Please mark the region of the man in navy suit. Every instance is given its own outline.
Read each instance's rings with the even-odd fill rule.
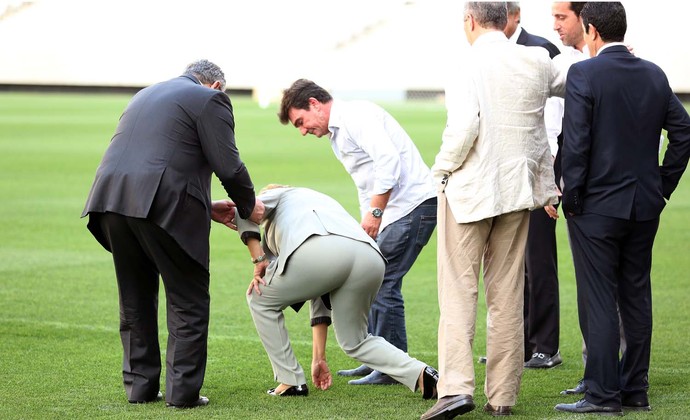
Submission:
[[[524,320],[525,368],[552,368],[562,363],[559,347],[560,320],[556,230],[556,219],[551,217],[542,207],[530,212],[529,229],[525,254]],[[510,40],[520,45],[541,47],[547,50],[552,59],[560,53],[559,48],[546,39],[529,33],[520,26],[520,9],[519,2],[506,2],[508,18],[504,33]],[[544,109],[544,116],[550,149],[554,160],[557,153],[561,128],[560,98],[549,98]]]
[[[651,286],[650,277],[653,243],[659,224],[660,214],[678,183],[687,165],[690,154],[690,117],[671,89],[665,74],[657,65],[633,56],[623,42],[627,26],[625,10],[620,2],[589,2],[581,12],[587,45],[593,58],[572,65],[567,76],[562,163],[564,184],[563,208],[567,218],[577,282],[579,319],[588,354],[584,377],[587,390],[582,400],[571,404],[557,404],[556,410],[577,413],[622,414],[622,408],[634,410],[650,410],[647,392],[652,326]],[[668,144],[661,167],[658,162],[659,138],[662,129],[667,130]],[[619,327],[617,302],[628,348],[619,361]]]

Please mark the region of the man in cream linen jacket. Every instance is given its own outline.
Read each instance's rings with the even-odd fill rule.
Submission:
[[[523,331],[524,255],[530,210],[558,202],[552,160],[545,129],[543,110],[547,98],[554,95],[563,97],[565,79],[552,63],[546,50],[509,43],[502,31],[506,23],[506,3],[469,2],[465,5],[464,30],[471,47],[464,62],[466,68],[446,91],[448,118],[441,147],[432,170],[439,191],[438,212],[438,295],[440,307],[438,356],[439,360],[439,400],[421,419],[451,418],[474,409],[473,395],[475,386],[472,345],[475,329],[479,273],[483,263],[487,313],[487,357],[485,391],[488,401],[484,409],[494,415],[510,414],[518,395],[524,359]]]

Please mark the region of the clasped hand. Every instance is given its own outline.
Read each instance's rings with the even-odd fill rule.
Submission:
[[[212,220],[228,227],[234,230],[237,230],[236,217],[236,204],[232,201],[227,199],[214,201],[212,202],[211,215]],[[256,224],[260,224],[264,217],[265,207],[262,201],[257,198],[252,213],[248,219]]]

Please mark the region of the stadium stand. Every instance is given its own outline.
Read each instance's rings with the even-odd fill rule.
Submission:
[[[32,89],[133,90],[177,75],[186,64],[199,58],[207,58],[219,64],[226,72],[229,90],[253,94],[261,103],[273,102],[283,89],[299,77],[311,78],[341,96],[364,97],[371,99],[395,99],[440,98],[446,81],[461,67],[462,49],[466,47],[461,21],[463,2],[458,0],[256,0],[240,2],[213,0],[199,0],[189,3],[154,0],[111,0],[27,1],[0,0],[0,90]],[[687,56],[668,54],[669,66],[658,58],[658,42],[651,48],[645,48],[648,37],[632,38],[636,51],[664,67],[676,91],[690,92],[690,70]],[[558,42],[551,28],[549,1],[523,3],[526,27]],[[541,27],[527,21],[539,16]]]

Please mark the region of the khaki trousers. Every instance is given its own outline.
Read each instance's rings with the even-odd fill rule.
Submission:
[[[438,207],[438,296],[440,307],[440,316],[438,336],[438,350],[440,379],[438,386],[439,397],[463,394],[475,395],[474,358],[472,348],[475,332],[479,276],[483,264],[484,283],[487,309],[486,370],[485,394],[492,406],[514,406],[518,395],[524,363],[524,342],[523,317],[524,295],[524,257],[528,228],[529,214],[527,210],[509,213],[471,223],[456,223],[444,193],[440,193]]]

